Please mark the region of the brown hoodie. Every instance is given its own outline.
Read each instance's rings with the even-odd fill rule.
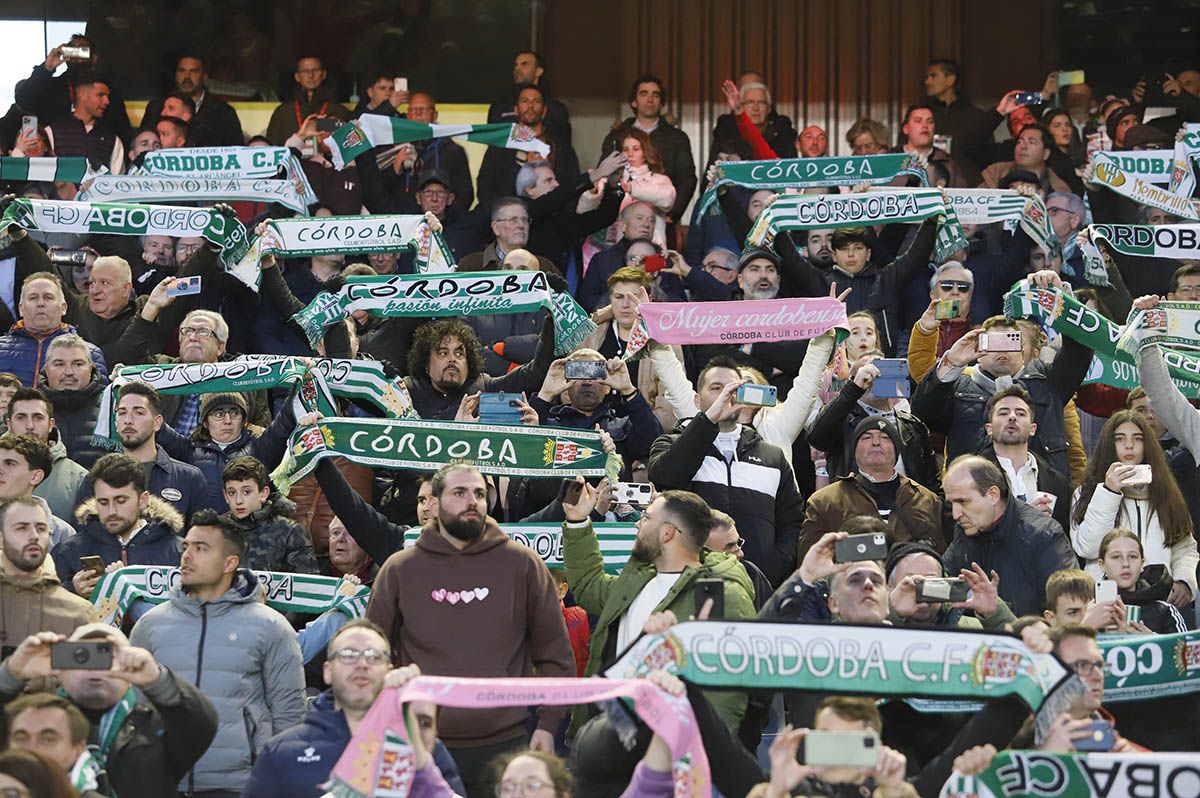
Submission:
[[[5,652],[5,656],[27,636],[40,631],[47,631],[69,635],[79,626],[96,620],[95,607],[88,601],[76,595],[62,586],[57,576],[40,569],[33,574],[16,576],[0,572],[0,646]]]
[[[440,535],[436,520],[425,525],[415,546],[391,555],[376,577],[365,616],[388,631],[396,665],[416,663],[425,674],[464,677],[574,677],[574,661],[554,582],[543,561],[530,548],[511,541],[490,516],[482,536],[459,551]],[[449,747],[478,747],[525,737],[525,709],[462,710],[445,708],[439,713],[439,735]],[[538,728],[554,733],[566,713],[566,708],[540,708]]]

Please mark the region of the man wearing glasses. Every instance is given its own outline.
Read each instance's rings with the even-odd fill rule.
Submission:
[[[333,117],[344,122],[350,118],[350,111],[335,98],[334,87],[326,83],[327,72],[320,57],[313,55],[303,55],[298,59],[294,77],[295,83],[293,99],[278,106],[272,113],[267,130],[267,138],[273,146],[284,146],[287,139],[300,130],[308,116]]]
[[[218,727],[214,741],[180,782],[180,791],[215,798],[237,798],[248,780],[255,755],[270,737],[299,724],[305,716],[304,675],[297,635],[283,616],[260,601],[261,587],[256,575],[241,566],[246,554],[246,539],[228,518],[211,511],[197,512],[185,538],[180,557],[179,584],[166,602],[151,609],[135,624],[129,639],[133,646],[146,649],[158,663],[200,689],[217,709]]]
[[[323,784],[382,689],[390,666],[389,644],[381,628],[367,619],[353,619],[341,628],[329,642],[323,667],[324,683],[330,687],[311,704],[303,722],[271,738],[259,753],[243,793],[243,798],[306,798],[320,793],[319,785]],[[466,794],[453,759],[437,737],[436,706],[417,701],[413,709],[423,743],[433,754],[434,763],[457,796]]]
[[[754,586],[754,603],[756,611],[761,608],[774,592],[769,580],[758,566],[745,560],[744,548],[747,541],[740,536],[733,518],[725,512],[718,510],[712,510],[713,524],[709,532],[706,547],[714,551],[733,556],[744,566]]]
[[[1084,276],[1083,254],[1076,241],[1077,234],[1084,225],[1086,211],[1083,201],[1078,195],[1067,192],[1055,192],[1048,195],[1046,202],[1052,228],[1062,247],[1062,261],[1061,274],[1078,289],[1089,285]]]
[[[497,199],[492,206],[490,227],[496,239],[481,251],[470,254],[461,259],[459,263],[459,271],[496,270],[502,268],[506,255],[516,249],[525,249],[529,240],[531,220],[526,201],[514,196]],[[538,258],[543,270],[551,262]]]

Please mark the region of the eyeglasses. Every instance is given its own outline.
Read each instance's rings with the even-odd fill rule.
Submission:
[[[203,340],[214,337],[216,334],[214,330],[208,328],[192,327],[180,327],[179,332],[180,338],[195,337]]]
[[[448,196],[448,192],[444,190],[428,189],[423,189],[420,193],[424,196],[431,199],[443,199]]]
[[[970,292],[972,288],[972,284],[966,281],[944,280],[938,283],[939,288],[944,291],[950,291],[957,290],[961,292]]]
[[[338,662],[348,665],[357,665],[361,660],[365,660],[366,664],[372,666],[383,664],[389,661],[389,654],[378,649],[370,648],[361,650],[347,647],[335,651],[333,655]]]
[[[521,781],[502,781],[495,786],[495,795],[499,798],[512,798],[517,795],[530,795],[538,793],[544,789],[553,786],[552,783],[543,781],[535,777],[531,777]]]
[[[1079,660],[1067,665],[1078,675],[1084,678],[1088,677],[1097,672],[1103,675],[1107,670],[1106,662],[1102,659],[1098,660]]]
[[[1059,207],[1055,206],[1051,206],[1047,208],[1050,215],[1055,215],[1059,213],[1072,213],[1072,211],[1068,208]]]
[[[494,221],[505,224],[513,224],[526,225],[530,224],[531,220],[529,216],[514,216],[516,217],[499,218]]]
[[[715,270],[726,271],[736,271],[733,267],[726,266],[715,262],[707,261],[702,263],[702,268],[706,271],[711,272]]]
[[[243,417],[243,411],[239,408],[221,408],[213,410],[208,415],[219,420],[226,420],[224,419],[235,420]]]
[[[738,550],[744,550],[746,542],[744,538],[739,538],[736,542],[732,542],[726,545],[724,549],[726,552],[730,552]]]

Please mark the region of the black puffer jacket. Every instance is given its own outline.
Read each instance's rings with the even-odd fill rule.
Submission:
[[[703,412],[693,418],[680,423],[673,432],[660,436],[652,445],[648,468],[649,479],[659,490],[680,489],[694,491],[713,508],[724,511],[735,519],[739,533],[746,539],[745,556],[767,575],[773,585],[779,585],[796,567],[799,532],[804,515],[804,501],[797,487],[792,469],[781,449],[764,441],[753,427],[743,426],[733,462],[729,464],[715,446],[718,428]]]
[[[44,376],[40,376],[37,387],[45,393],[52,403],[55,425],[70,458],[88,470],[107,451],[92,445],[91,441],[98,417],[101,395],[108,382],[94,369],[91,381],[80,390],[51,390]]]
[[[1048,577],[1057,570],[1079,567],[1069,539],[1058,523],[1031,506],[1009,496],[1002,519],[987,530],[970,537],[957,528],[953,541],[943,555],[945,572],[953,574],[970,567],[974,561],[986,572],[996,571],[1000,577],[999,594],[1017,616],[1042,613],[1046,605],[1045,587]]]

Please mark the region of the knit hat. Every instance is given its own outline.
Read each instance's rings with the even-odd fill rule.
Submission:
[[[1124,138],[1124,148],[1130,150],[1139,148],[1148,149],[1164,149],[1173,147],[1174,141],[1171,136],[1155,127],[1143,124],[1137,124],[1126,130]]]
[[[894,423],[881,416],[868,416],[860,421],[856,426],[852,435],[852,447],[856,447],[859,440],[863,435],[871,431],[876,430],[884,432],[892,441],[898,457],[901,450],[901,443],[898,431]]]
[[[890,581],[893,571],[902,560],[913,554],[925,554],[934,558],[942,569],[944,575],[945,567],[941,556],[929,540],[921,539],[914,541],[899,542],[892,544],[885,560],[885,576]]]
[[[241,410],[244,418],[248,415],[248,405],[244,396],[240,393],[214,393],[205,395],[201,402],[199,418],[202,424],[210,412],[221,407],[235,407]]]

